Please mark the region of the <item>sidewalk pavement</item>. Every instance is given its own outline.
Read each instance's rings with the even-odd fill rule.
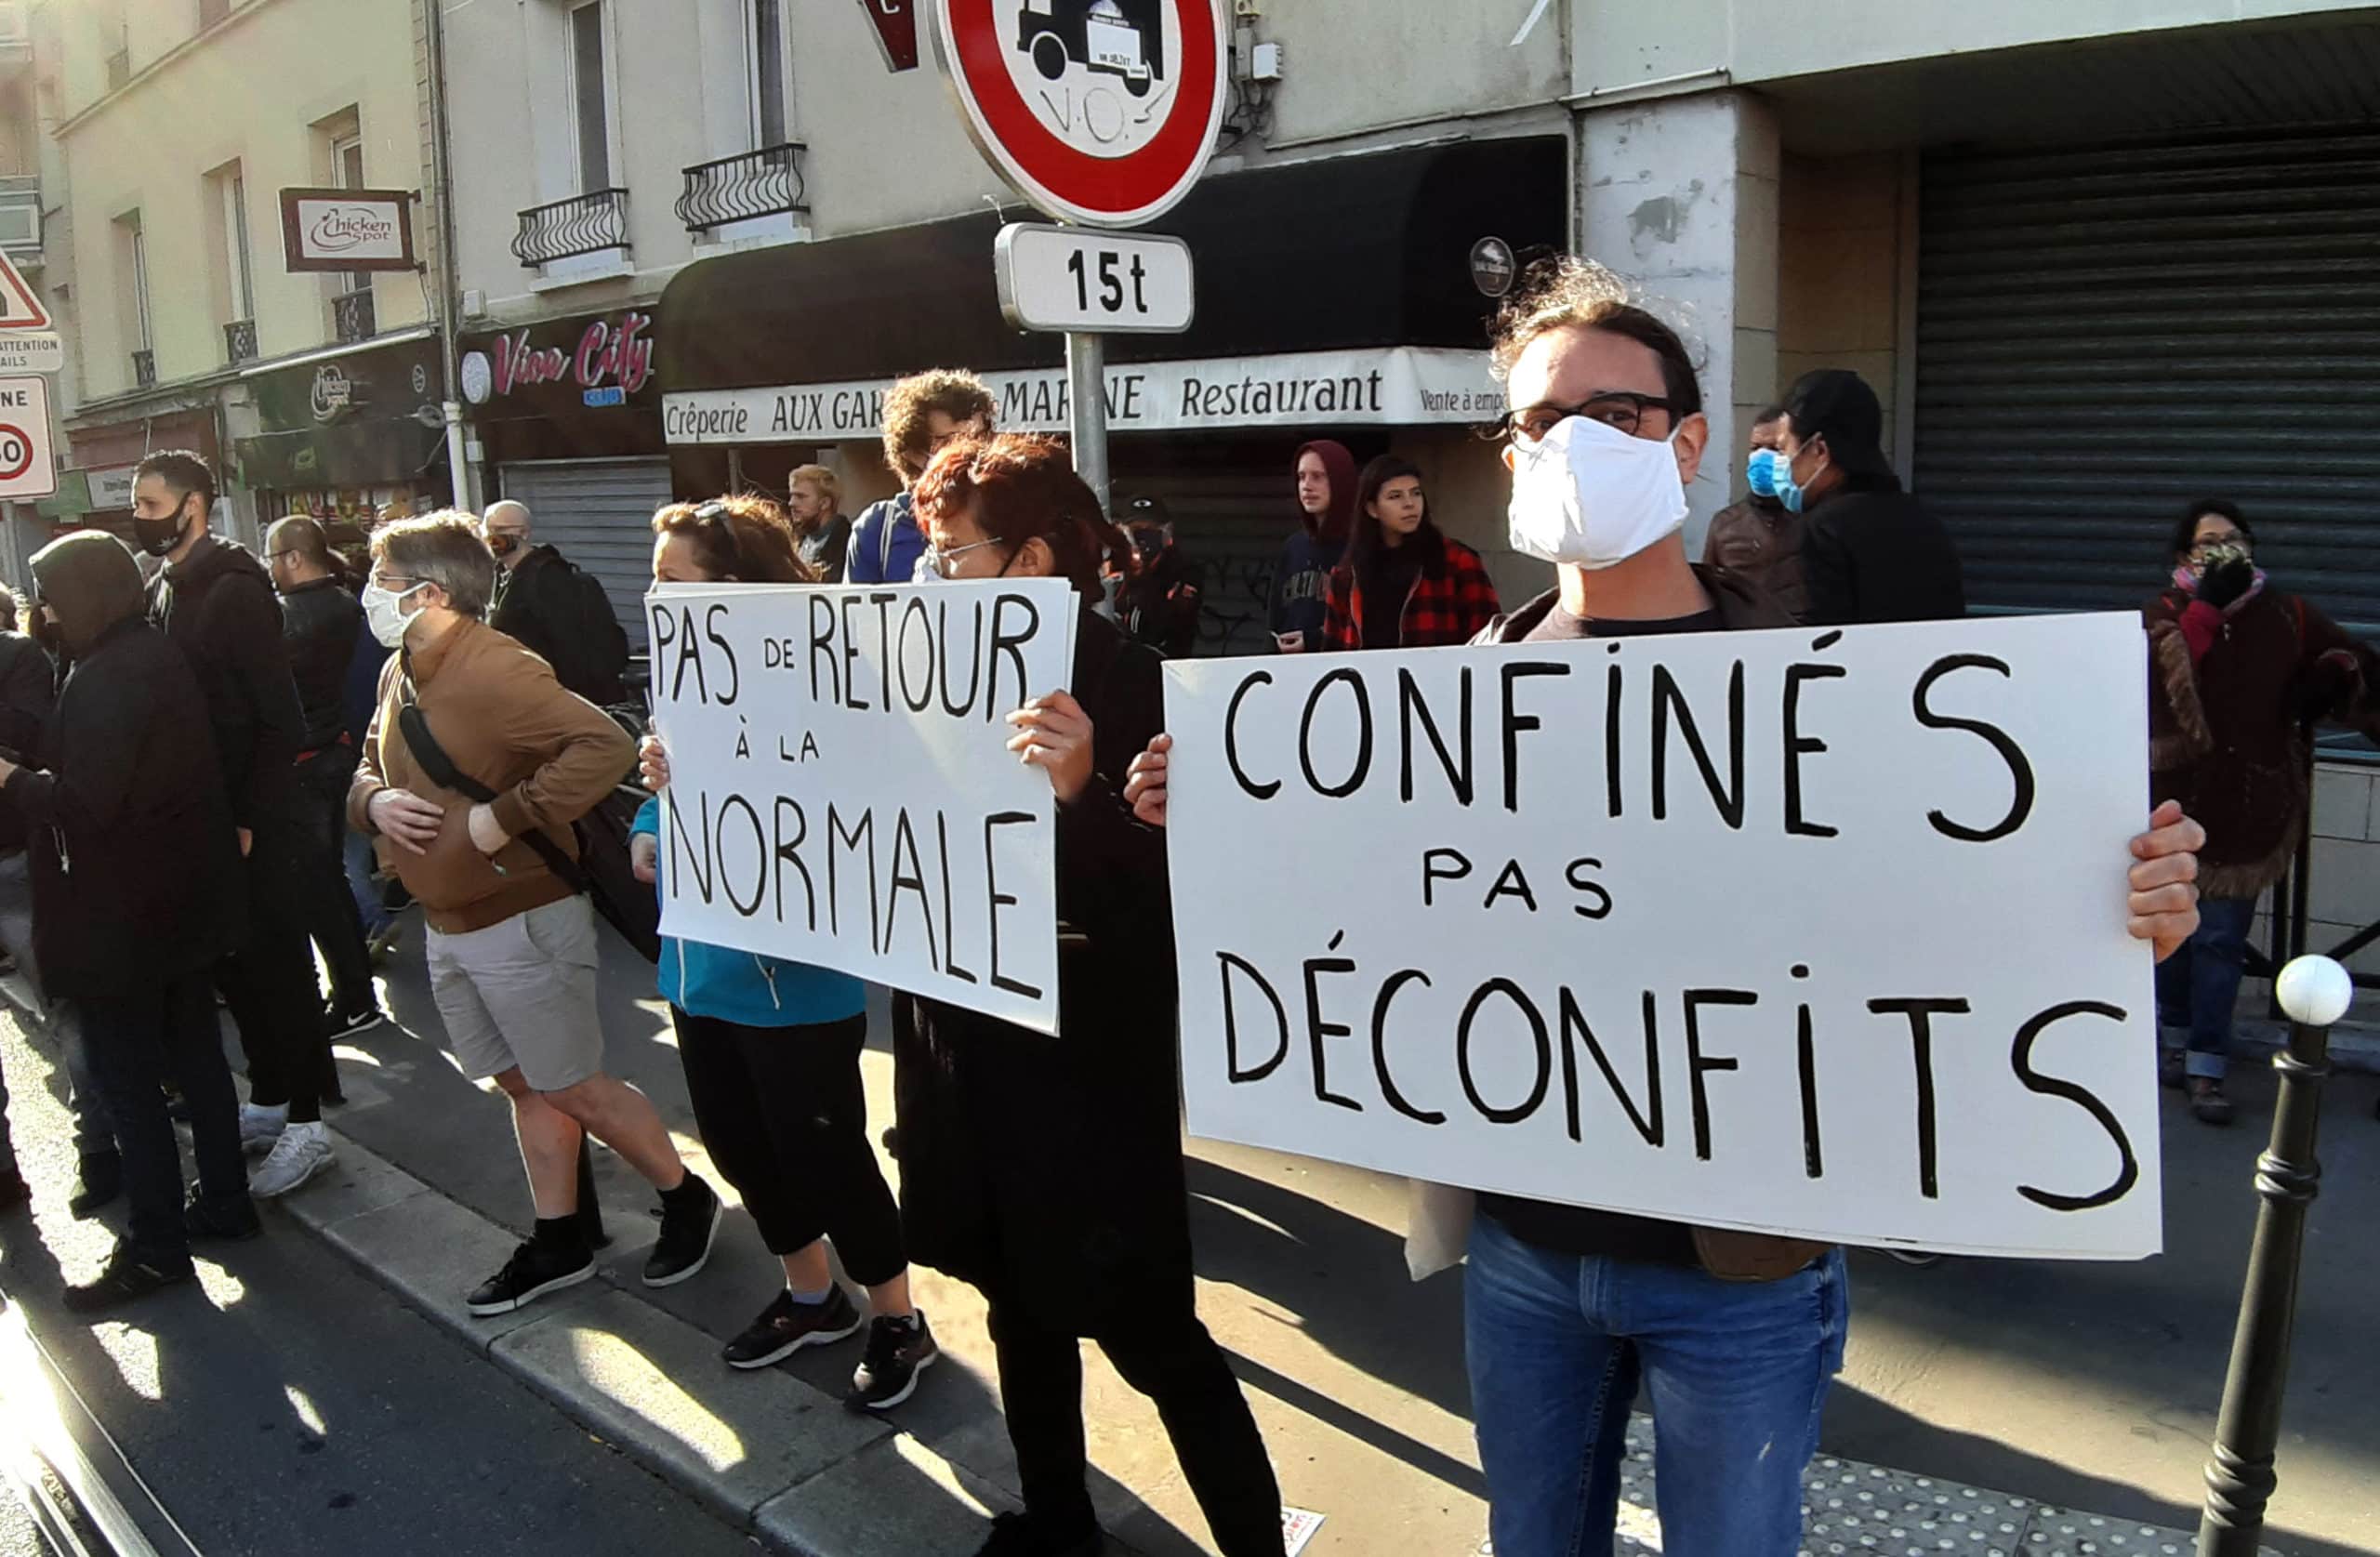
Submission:
[[[281,1204],[396,1294],[602,1436],[781,1551],[821,1557],[931,1557],[972,1551],[990,1511],[1015,1506],[1016,1476],[999,1415],[982,1306],[963,1285],[916,1273],[945,1357],[890,1419],[852,1417],[837,1403],[858,1342],[802,1352],[777,1368],[737,1374],[719,1361],[719,1346],[770,1299],[781,1276],[738,1208],[698,1279],[656,1292],[636,1279],[654,1231],[650,1191],[605,1151],[596,1164],[613,1240],[597,1282],[495,1321],[465,1314],[461,1294],[502,1262],[528,1215],[504,1102],[462,1079],[443,1049],[415,933],[390,966],[386,994],[398,1021],[343,1043],[338,1167]],[[1858,1255],[1852,1352],[1809,1483],[1808,1552],[2187,1553],[2253,1204],[2247,1182],[2269,1103],[2243,1075],[2243,1128],[2227,1134],[2168,1124],[2168,1257],[2135,1268],[1955,1261],[1921,1271]],[[1467,1557],[1482,1550],[1487,1520],[1461,1365],[1460,1282],[1405,1278],[1399,1182],[1320,1162],[1194,1141],[1191,1178],[1203,1315],[1236,1361],[1292,1506],[1322,1514],[1312,1557]],[[2305,1557],[2380,1550],[2368,1489],[2375,1463],[2372,1391],[2330,1391],[2360,1356],[2368,1303],[2332,1296],[2318,1263],[2309,1275],[2272,1539]],[[1153,1411],[1092,1352],[1085,1371],[1095,1501],[1121,1548],[1144,1557],[1201,1553],[1204,1528]],[[732,1196],[701,1155],[651,970],[606,932],[604,1018],[613,1070],[654,1095],[690,1161]],[[1620,1550],[1658,1551],[1648,1424],[1638,1418],[1624,1482]],[[2321,1218],[2371,1212],[2370,1175],[2351,1176],[2318,1203],[2312,1258],[2324,1257]],[[879,1046],[864,1057],[873,1121],[890,1123],[890,1056]],[[2370,1132],[2368,1083],[2343,1101]],[[2217,1291],[2174,1284],[2206,1264]],[[1845,1456],[1863,1453],[1923,1470],[1891,1471]],[[2184,1252],[2194,1234],[2210,1234],[2211,1259]],[[2156,1332],[2148,1361],[2134,1360],[2144,1326]],[[2326,1148],[2357,1128],[2337,1120]]]

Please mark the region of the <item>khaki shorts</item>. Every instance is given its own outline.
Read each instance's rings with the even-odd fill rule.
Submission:
[[[517,1067],[532,1090],[560,1091],[601,1073],[604,1052],[596,1000],[598,944],[589,899],[579,894],[522,913],[481,930],[456,934],[427,932],[426,956],[434,999],[446,1029],[451,1050],[468,1076],[483,1080]]]

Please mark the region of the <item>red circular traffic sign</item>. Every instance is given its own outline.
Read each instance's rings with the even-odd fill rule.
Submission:
[[[5,422],[0,422],[0,482],[11,482],[26,474],[33,464],[34,441],[25,429]]]
[[[1186,194],[1202,172],[1221,120],[1225,89],[1223,0],[943,0],[934,7],[933,29],[944,69],[956,92],[969,133],[998,171],[1034,205],[1062,220],[1129,228],[1154,219]]]

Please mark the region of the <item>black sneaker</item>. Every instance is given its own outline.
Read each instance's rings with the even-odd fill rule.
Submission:
[[[766,1367],[803,1348],[838,1342],[859,1330],[862,1317],[847,1294],[838,1286],[825,1303],[799,1303],[790,1291],[783,1290],[747,1329],[727,1343],[722,1354],[729,1366],[744,1370]]]
[[[62,1296],[65,1308],[79,1313],[98,1313],[191,1279],[194,1272],[187,1254],[177,1261],[164,1256],[141,1254],[126,1245],[118,1244],[101,1273],[89,1283],[65,1287]]]
[[[67,1203],[71,1215],[79,1220],[114,1201],[123,1192],[122,1160],[117,1153],[109,1152],[82,1156],[78,1165],[77,1179]]]
[[[469,1295],[466,1308],[474,1316],[489,1317],[515,1311],[545,1295],[589,1280],[597,1269],[591,1253],[584,1248],[556,1249],[532,1240],[521,1244],[501,1270]]]
[[[389,1020],[386,1014],[377,1005],[364,1007],[353,1011],[340,1012],[335,1008],[326,1009],[324,1017],[324,1030],[329,1040],[334,1042],[369,1030]]]
[[[1053,1530],[1029,1513],[1008,1512],[996,1516],[989,1537],[978,1550],[974,1557],[1098,1557],[1105,1550],[1104,1536],[1094,1524],[1086,1529]]]
[[[701,1193],[676,1200],[663,1199],[659,1235],[642,1272],[642,1283],[649,1287],[669,1287],[690,1279],[705,1266],[723,1214],[723,1203],[706,1181],[688,1171],[685,1185]]]
[[[919,1374],[938,1359],[939,1351],[921,1309],[906,1318],[879,1317],[872,1320],[864,1355],[843,1401],[847,1407],[856,1410],[884,1410],[903,1403],[914,1392]]]
[[[191,1240],[245,1241],[259,1236],[263,1230],[260,1218],[252,1199],[243,1193],[236,1200],[209,1200],[195,1185],[189,1190],[185,1204],[185,1229]]]

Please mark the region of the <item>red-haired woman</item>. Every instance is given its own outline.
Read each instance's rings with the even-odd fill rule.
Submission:
[[[1467,644],[1497,616],[1500,609],[1494,587],[1476,552],[1444,535],[1429,519],[1421,473],[1408,459],[1385,455],[1368,463],[1358,482],[1355,519],[1347,556],[1330,574],[1327,589],[1323,648],[1335,651],[1372,648],[1412,648]]]
[[[1172,938],[1164,836],[1135,822],[1121,795],[1128,763],[1161,728],[1160,657],[1094,611],[1105,559],[1130,568],[1130,544],[1105,518],[1057,441],[1012,435],[945,447],[913,489],[928,568],[945,580],[1051,575],[1072,580],[1082,600],[1070,689],[1040,695],[1010,716],[1019,758],[1047,772],[1057,798],[1060,1037],[908,995],[895,999],[896,1093],[904,1224],[912,1259],[976,1285],[987,1298],[1004,1405],[1026,1509],[999,1518],[978,1557],[1091,1557],[1102,1543],[1086,1486],[1079,1339],[1095,1339],[1126,1380],[1154,1399],[1223,1557],[1280,1557],[1280,1493],[1255,1423],[1223,1355],[1197,1316],[1179,1125]]]

